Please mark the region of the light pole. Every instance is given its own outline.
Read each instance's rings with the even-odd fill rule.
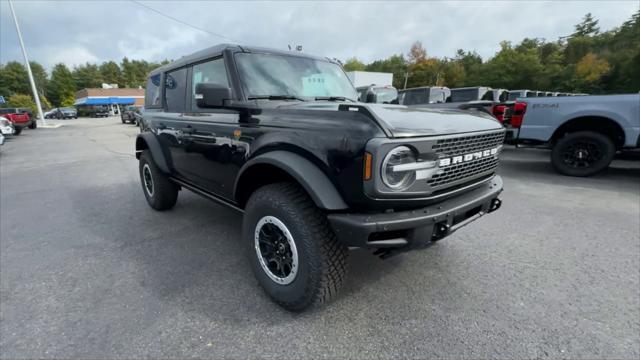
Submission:
[[[8,1],[13,18],[21,48],[23,54],[28,75],[33,94],[34,99],[36,103],[38,114],[41,120],[43,125],[46,125],[46,120],[43,114],[39,97],[33,76],[28,58],[26,51],[17,19],[14,9],[13,5],[12,0]]]

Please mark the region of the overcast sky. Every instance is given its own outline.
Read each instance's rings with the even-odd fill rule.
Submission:
[[[639,0],[629,1],[570,1],[554,2],[532,1],[471,1],[463,2],[443,1],[403,2],[397,1],[379,2],[295,2],[291,1],[273,2],[141,1],[146,5],[196,26],[232,39],[237,43],[286,49],[287,45],[302,45],[307,53],[343,59],[355,56],[367,63],[397,53],[406,53],[412,42],[419,40],[425,45],[429,56],[452,57],[457,49],[474,50],[486,59],[495,53],[501,40],[517,42],[528,36],[553,40],[569,34],[586,13],[590,12],[598,19],[603,30],[618,26],[639,9]],[[13,1],[30,58],[50,68],[54,63],[63,62],[71,66],[85,62],[120,61],[124,56],[151,61],[177,58],[203,48],[230,40],[199,31],[162,16],[131,1]],[[0,62],[22,59],[7,0],[0,0]]]

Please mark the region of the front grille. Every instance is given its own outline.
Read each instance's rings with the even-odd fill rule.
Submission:
[[[450,183],[463,179],[472,177],[476,175],[481,174],[494,169],[498,166],[499,160],[493,157],[491,157],[450,166],[444,169],[446,170],[439,174],[435,174],[432,178],[428,180],[428,184],[434,187],[436,187]]]
[[[439,140],[433,145],[432,150],[442,157],[448,157],[457,155],[461,155],[483,150],[490,149],[503,144],[504,140],[505,132],[501,130],[502,131],[487,134],[467,136],[448,138]]]
[[[503,144],[505,135],[504,131],[478,135],[463,136],[441,139],[434,144],[432,148],[440,158],[469,154],[475,152],[487,150],[495,148]],[[471,178],[481,174],[492,172],[498,165],[499,161],[497,157],[487,157],[448,166],[442,168],[442,172],[433,175],[427,182],[431,187],[435,189],[443,187],[449,184],[453,185],[461,180]]]

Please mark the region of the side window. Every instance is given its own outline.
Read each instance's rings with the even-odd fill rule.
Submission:
[[[185,112],[186,83],[187,77],[187,68],[180,69],[170,72],[165,75],[165,94],[166,112]]]
[[[149,107],[153,107],[160,106],[160,80],[161,74],[156,74],[149,77],[147,82],[145,94],[145,106]]]
[[[198,83],[213,83],[221,85],[229,86],[229,83],[225,66],[224,60],[221,58],[218,59],[194,65],[192,71],[192,84],[191,95],[192,109],[198,109],[195,98],[195,88]]]

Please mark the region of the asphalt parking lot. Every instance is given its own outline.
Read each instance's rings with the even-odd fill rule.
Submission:
[[[606,173],[590,178],[566,178],[553,173],[546,150],[506,148],[499,171],[505,180],[504,205],[498,212],[488,215],[427,250],[381,260],[362,250],[350,251],[350,275],[340,296],[326,307],[303,314],[291,314],[274,305],[258,287],[239,244],[241,217],[237,213],[183,190],[174,210],[160,214],[147,207],[139,182],[134,152],[135,126],[121,124],[119,118],[66,120],[62,128],[29,130],[9,140],[0,150],[0,346],[2,358],[107,358],[268,357],[343,358],[397,357],[424,358],[640,358],[640,161],[617,160]]]

